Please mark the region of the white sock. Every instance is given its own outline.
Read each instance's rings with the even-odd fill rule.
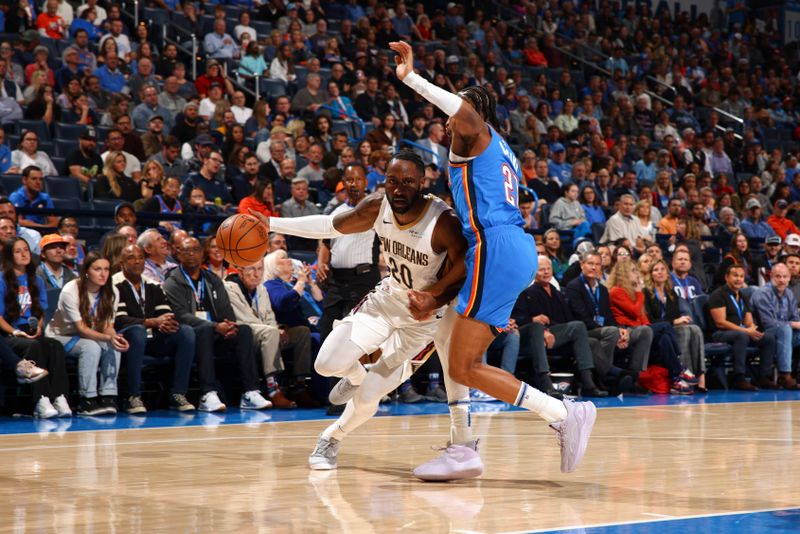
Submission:
[[[353,385],[357,386],[361,385],[364,379],[367,375],[367,372],[363,365],[359,362],[355,361],[345,373],[343,377],[347,378]]]
[[[546,394],[523,382],[522,381],[515,405],[526,409],[535,413],[550,423],[564,420],[567,416],[567,411],[562,401],[560,401]]]

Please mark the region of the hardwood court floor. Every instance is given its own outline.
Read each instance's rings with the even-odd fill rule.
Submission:
[[[567,476],[559,472],[559,452],[551,430],[533,415],[519,411],[477,415],[473,419],[487,469],[481,479],[459,483],[425,484],[410,477],[411,467],[435,454],[428,446],[446,441],[447,416],[380,417],[371,421],[342,444],[337,472],[309,472],[305,461],[326,421],[156,429],[117,430],[0,436],[0,532],[116,533],[207,532],[488,532],[545,530],[570,527],[794,507],[800,503],[797,467],[800,463],[800,402],[750,403],[600,409],[589,452],[577,472]]]

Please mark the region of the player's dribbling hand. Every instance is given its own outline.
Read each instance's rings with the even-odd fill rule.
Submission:
[[[414,69],[413,64],[413,51],[410,45],[404,42],[399,41],[397,42],[390,42],[389,45],[391,49],[399,54],[395,56],[396,70],[396,76],[402,81],[408,74],[412,73]]]
[[[407,293],[409,301],[409,310],[413,318],[418,321],[422,321],[431,317],[432,313],[438,306],[436,301],[431,293],[413,290],[409,290]]]
[[[257,218],[266,228],[267,232],[271,231],[270,230],[270,224],[269,217],[267,217],[261,213],[252,209],[249,209],[249,214]]]

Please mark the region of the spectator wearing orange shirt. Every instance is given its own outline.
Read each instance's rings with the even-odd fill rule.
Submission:
[[[788,202],[784,199],[778,199],[774,205],[773,213],[767,220],[767,222],[782,239],[785,240],[788,234],[796,234],[800,233],[796,225],[788,218],[786,216],[788,209]]]
[[[66,25],[62,17],[57,13],[59,4],[58,0],[48,0],[46,4],[45,12],[39,14],[36,20],[36,25],[39,33],[52,39],[60,40],[65,37],[65,33]]]
[[[536,67],[548,67],[548,62],[543,53],[539,50],[537,41],[534,37],[529,38],[523,51],[527,64]]]

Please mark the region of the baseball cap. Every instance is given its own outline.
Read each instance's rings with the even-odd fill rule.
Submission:
[[[34,48],[34,55],[41,53],[49,54],[49,51],[47,47],[42,45],[39,45]]]
[[[779,245],[783,242],[782,241],[781,237],[777,235],[773,235],[766,238],[765,243],[767,245]]]
[[[288,3],[286,7],[286,9],[287,11],[292,10],[296,10],[297,8],[296,4],[294,3]]]
[[[563,152],[565,151],[565,147],[560,143],[555,143],[551,145],[550,150],[555,153],[559,152]]]
[[[778,199],[780,200],[776,201],[775,206],[780,209],[784,209],[788,207],[788,202],[784,199]]]
[[[222,84],[221,84],[218,82],[212,82],[209,87],[210,88],[222,88]]]
[[[183,108],[183,111],[185,111],[190,108],[192,108],[199,109],[199,105],[198,103],[194,101],[190,101],[185,104]]]
[[[37,31],[33,29],[29,29],[24,32],[22,36],[22,41],[30,43],[39,40],[39,35]]]
[[[458,56],[454,55],[451,55],[446,58],[446,64],[458,63],[460,61],[459,60]]]
[[[796,234],[788,234],[785,243],[788,246],[796,246],[800,247],[800,235]]]
[[[133,211],[135,211],[135,208],[133,204],[129,202],[125,201],[118,204],[116,206],[114,210],[114,216],[116,217],[121,209],[125,208],[126,207],[130,208]]]
[[[511,88],[516,86],[516,84],[514,80],[512,79],[506,79],[504,83],[504,86],[507,88]]]
[[[66,246],[67,242],[61,235],[57,234],[48,234],[40,239],[40,250],[44,251],[47,246],[54,245],[62,245]]]
[[[747,201],[745,205],[745,209],[747,210],[755,208],[761,208],[761,204],[758,199],[752,198]]]
[[[215,145],[213,138],[208,134],[199,134],[195,140],[195,144],[200,146]]]
[[[97,141],[97,137],[95,127],[87,126],[80,135],[80,139]]]
[[[149,122],[153,121],[154,120],[161,120],[162,122],[164,121],[164,117],[160,114],[155,114],[149,118],[148,121]]]
[[[669,152],[665,149],[659,149],[657,155],[660,156],[668,156],[669,154]]]

